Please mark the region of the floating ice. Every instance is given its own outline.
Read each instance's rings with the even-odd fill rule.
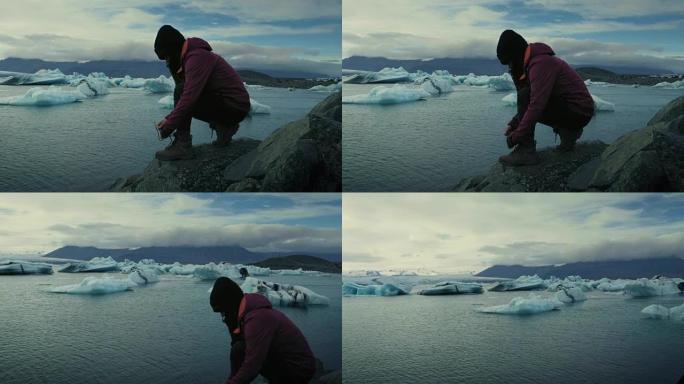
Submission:
[[[99,272],[105,272],[118,271],[119,269],[118,264],[113,258],[109,257],[105,258],[101,257],[96,257],[87,262],[71,263],[65,267],[60,270],[60,272],[72,273]]]
[[[128,277],[131,282],[137,285],[145,285],[158,282],[160,280],[158,275],[156,271],[152,269],[145,269],[141,268],[135,270],[130,273]]]
[[[174,105],[174,100],[172,95],[167,95],[159,100],[158,103],[161,104],[162,108],[169,109],[173,109]]]
[[[474,283],[452,282],[444,282],[436,284],[432,287],[424,289],[418,292],[418,294],[423,295],[444,295],[467,294],[478,294],[483,293],[483,288],[481,284]]]
[[[131,281],[127,279],[126,280],[114,279],[108,277],[104,278],[86,277],[80,284],[67,285],[53,288],[51,292],[55,293],[78,294],[83,294],[100,295],[118,292],[126,291],[131,289]]]
[[[342,90],[342,82],[338,82],[340,83],[336,83],[325,86],[323,85],[317,85],[310,88],[309,89],[310,91],[321,92],[331,92],[329,93],[340,91]]]
[[[600,283],[596,287],[597,290],[607,292],[619,292],[624,290],[626,284],[630,282],[629,280],[618,280],[612,281],[605,278],[598,281]]]
[[[405,290],[400,288],[392,284],[387,283],[383,284],[374,284],[364,285],[351,282],[344,282],[342,289],[344,295],[351,296],[390,296],[405,295],[409,293]]]
[[[545,298],[532,294],[527,298],[519,297],[513,298],[509,304],[487,307],[480,309],[479,312],[500,314],[529,315],[551,311],[559,308],[563,304],[555,298]]]
[[[250,98],[250,102],[251,106],[249,114],[251,115],[260,114],[270,114],[271,112],[271,107],[260,103],[255,100]]]
[[[175,86],[175,82],[170,78],[161,75],[157,78],[153,79],[147,79],[144,81],[143,88],[147,91],[151,93],[169,93],[174,91]]]
[[[512,281],[507,281],[500,283],[489,289],[489,291],[494,291],[498,292],[505,291],[518,291],[531,290],[546,289],[546,285],[543,279],[536,275],[532,276],[521,276],[516,279]]]
[[[18,261],[7,260],[9,261],[0,261],[0,275],[12,275],[35,274],[52,274],[53,272],[52,266],[48,264]]]
[[[374,104],[385,105],[403,103],[423,100],[431,94],[422,89],[409,88],[396,85],[392,87],[379,86],[374,88],[367,94],[356,95],[343,97],[342,102],[348,104]]]
[[[561,302],[568,304],[587,300],[586,296],[584,292],[581,288],[577,287],[570,287],[568,288],[564,287],[560,287],[556,294],[556,298]]]
[[[650,318],[655,319],[665,319],[669,318],[670,310],[666,307],[659,305],[654,304],[646,307],[642,309],[641,313],[646,315]]]
[[[68,81],[66,76],[58,69],[48,70],[43,69],[36,72],[37,73],[32,74],[17,72],[12,72],[0,71],[0,85],[47,85],[66,84]]]
[[[684,322],[684,303],[680,305],[670,308],[669,313],[670,319],[674,321],[680,322]]]
[[[514,92],[503,97],[502,100],[506,105],[515,107],[516,105],[517,107],[517,94],[518,93]]]
[[[396,68],[384,68],[377,72],[367,72],[354,74],[346,80],[347,83],[362,84],[394,83],[406,82],[411,81],[411,74],[402,67]]]
[[[126,75],[118,84],[119,86],[127,88],[142,88],[145,86],[146,82],[147,79],[141,78],[131,78],[131,76]]]
[[[77,86],[77,90],[87,97],[91,97],[108,94],[109,92],[109,82],[100,78],[90,77],[91,76],[79,80]]]
[[[626,284],[624,288],[625,293],[633,297],[648,297],[668,295],[677,294],[681,292],[677,283],[673,280],[665,278],[657,278],[649,280],[649,279],[642,278],[637,280],[634,282]]]
[[[329,305],[329,298],[318,294],[303,286],[282,284],[265,281],[251,277],[247,277],[241,287],[244,293],[258,293],[267,297],[272,304],[285,307],[305,307],[309,305]]]
[[[422,86],[423,90],[430,94],[435,96],[448,93],[453,92],[452,81],[447,77],[433,74],[433,75],[427,77],[422,80]]]
[[[512,78],[510,74],[505,73],[501,75],[489,77],[487,85],[496,91],[508,91],[515,90],[515,85]]]
[[[614,111],[615,109],[615,104],[612,103],[604,100],[592,94],[591,96],[594,102],[596,112],[607,111]]]
[[[86,98],[87,97],[78,91],[67,91],[57,87],[52,86],[46,89],[41,87],[32,88],[27,91],[25,95],[17,96],[12,96],[0,98],[0,105],[25,106],[36,106],[41,107],[72,103],[77,102]]]
[[[661,82],[654,85],[653,86],[653,87],[658,88],[675,89],[684,88],[684,80],[677,80],[679,81],[669,82]]]

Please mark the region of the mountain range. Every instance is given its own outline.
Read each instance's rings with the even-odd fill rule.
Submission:
[[[648,278],[658,275],[673,277],[684,277],[684,259],[672,256],[671,257],[629,260],[576,262],[559,265],[527,266],[517,265],[495,265],[480,272],[475,276],[486,277],[515,278],[524,275],[532,275],[536,274],[543,278],[554,276],[560,278],[576,275],[589,279],[599,279],[605,277],[613,279],[621,278],[632,279],[644,277]]]
[[[153,259],[158,262],[170,264],[176,262],[187,264],[205,264],[211,262],[226,262],[244,264],[257,263],[275,257],[306,254],[308,252],[252,252],[238,245],[231,246],[206,246],[202,247],[180,246],[158,247],[144,247],[132,249],[104,249],[95,247],[65,246],[43,255],[45,257],[62,259],[89,260],[95,257],[111,257],[119,262],[126,259],[137,261],[144,259]],[[333,263],[341,262],[341,254],[331,253],[317,253],[316,256]]]
[[[419,70],[426,72],[432,72],[436,70],[447,70],[453,74],[463,74],[474,73],[480,75],[499,75],[508,71],[508,67],[503,65],[495,58],[446,58],[424,59],[413,59],[403,60],[380,57],[352,56],[347,58],[343,59],[342,65],[343,69],[373,71],[378,71],[387,67],[402,67],[410,72],[415,72]],[[617,74],[645,75],[658,74],[668,72],[661,69],[632,66],[618,66],[602,65],[599,67]],[[583,65],[579,65],[575,67],[583,67]]]

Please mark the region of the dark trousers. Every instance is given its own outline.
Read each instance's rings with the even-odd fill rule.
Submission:
[[[559,133],[569,130],[578,132],[580,134],[580,130],[589,123],[593,115],[588,115],[576,112],[571,108],[565,100],[555,96],[551,96],[538,122],[552,127],[555,133]],[[525,85],[517,90],[517,111],[518,113],[516,117],[517,123],[521,121],[530,104],[531,93],[529,85]],[[535,126],[533,125],[526,139],[534,139]]]
[[[302,379],[301,377],[293,378],[286,376],[285,372],[270,362],[267,361],[264,367],[262,367],[261,375],[265,377],[269,384],[307,384],[311,379]],[[231,343],[230,360],[230,364],[231,368],[230,377],[234,376],[238,371],[244,362],[246,350],[246,344],[244,339],[240,337],[236,337]]]
[[[237,338],[231,342],[230,359],[230,366],[231,368],[230,377],[234,376],[238,371],[244,361],[246,349],[246,344],[244,338]]]
[[[192,113],[192,117],[208,123],[212,126],[215,124],[219,124],[231,126],[238,124],[247,117],[247,112],[236,108],[227,103],[225,99],[219,95],[203,92],[200,96],[195,105]],[[190,133],[191,118],[188,118],[186,122],[184,120],[176,132],[176,137],[188,137]],[[177,104],[182,94],[184,83],[177,81],[174,91],[174,106]]]

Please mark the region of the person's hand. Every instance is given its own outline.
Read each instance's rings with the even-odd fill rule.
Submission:
[[[508,125],[507,125],[506,129],[504,134],[506,135],[504,136],[509,136],[514,130],[514,129],[510,124]]]
[[[167,124],[166,119],[162,119],[161,121],[156,124],[156,128],[159,132],[161,138],[164,139],[168,138],[172,133],[173,131],[169,128]]]
[[[508,134],[506,140],[508,148],[510,149],[512,148],[516,145],[514,141],[513,136],[511,133],[509,136]]]

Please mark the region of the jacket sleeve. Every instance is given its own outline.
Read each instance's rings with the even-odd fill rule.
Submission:
[[[248,384],[258,376],[264,364],[270,348],[271,343],[276,333],[277,323],[268,319],[259,317],[266,316],[265,314],[256,313],[253,318],[245,322],[244,332],[246,345],[246,352],[244,361],[237,373],[227,380],[226,384]]]
[[[172,129],[176,129],[181,122],[186,121],[192,117],[192,112],[213,70],[213,65],[209,65],[208,60],[199,55],[193,55],[187,59],[184,70],[185,72],[185,80],[182,93],[178,102],[174,109],[166,118],[166,122]]]
[[[528,134],[541,117],[547,105],[557,77],[558,71],[558,67],[552,63],[550,58],[543,58],[536,63],[532,64],[529,71],[530,91],[530,102],[526,111],[522,117],[520,117],[520,122],[517,129],[513,133],[516,140]]]

